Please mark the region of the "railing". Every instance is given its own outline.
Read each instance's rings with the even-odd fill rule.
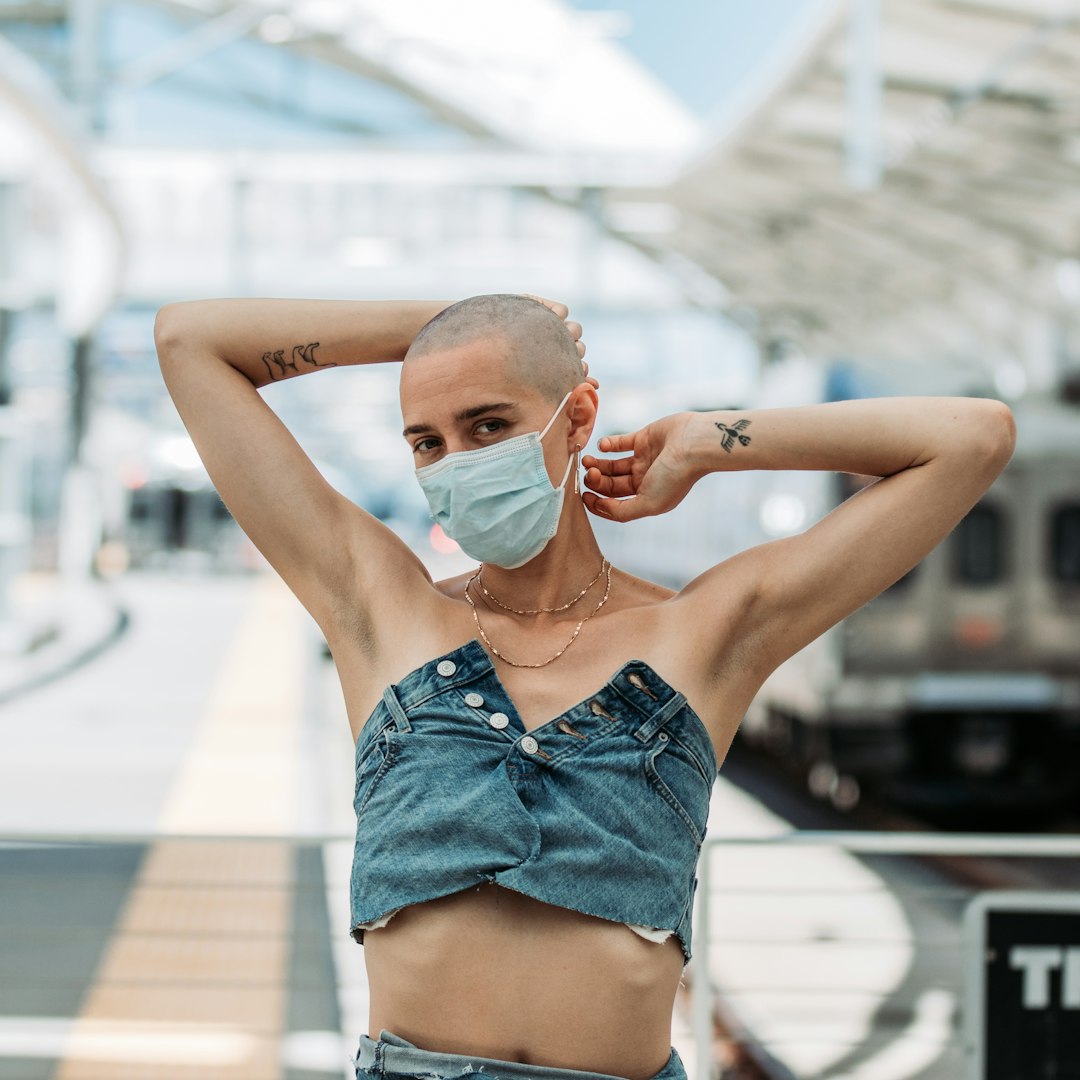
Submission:
[[[698,865],[691,1009],[697,1080],[716,1080],[717,1021],[760,1075],[776,1080],[901,1080],[909,1076],[955,1080],[964,1075],[965,1047],[954,1018],[963,1000],[963,908],[994,879],[983,861],[978,875],[962,873],[963,859],[1080,858],[1080,836],[795,831],[756,835],[707,836]],[[926,859],[900,861],[909,856],[948,858],[950,873]],[[1016,884],[1001,877],[1001,888]]]
[[[771,1080],[898,1080],[910,1076],[956,1080],[964,1073],[964,1047],[953,1018],[962,1000],[962,914],[972,897],[994,886],[985,859],[1080,858],[1080,836],[803,831],[707,836],[699,859],[690,1002],[693,1058],[686,1061],[692,1080],[718,1080],[716,1021],[742,1044],[741,1055]],[[105,985],[100,1010],[84,995],[73,1031],[39,1032],[39,1042],[82,1046],[88,1061],[111,1038],[127,1037],[152,1057],[155,1039],[192,1065],[199,1054],[219,1056],[218,1078],[232,1076],[224,1062],[263,1055],[269,1063],[290,1032],[264,1029],[244,1014],[229,1026],[227,1009],[272,990],[279,998],[262,1002],[269,1015],[281,1010],[284,992],[333,996],[333,969],[337,968],[337,1024],[329,1021],[335,1005],[325,1002],[326,1030],[358,1032],[366,1009],[366,985],[348,985],[360,960],[345,932],[351,835],[266,836],[24,832],[0,837],[0,854],[9,859],[15,845],[109,848],[145,846],[148,852],[130,860],[123,910],[110,915],[88,895],[71,896],[73,921],[54,921],[60,906],[23,904],[24,922],[9,902],[19,889],[64,888],[43,876],[36,884],[0,870],[3,947],[21,963],[39,946],[46,962],[30,961],[23,992],[52,994],[71,974],[50,962],[89,935],[109,940],[109,955],[86,981]],[[342,1057],[342,1043],[318,1042],[310,1032],[289,1044],[297,1070],[321,1055],[322,1071]],[[300,939],[341,948],[336,964],[325,954],[317,967],[288,968],[280,953]],[[910,856],[980,861],[980,878],[944,872],[937,862]],[[220,999],[212,1021],[174,1009],[168,988],[205,1008]],[[37,1036],[12,1029],[19,1016],[0,1017],[0,1043],[30,1045]],[[313,919],[321,907],[321,927],[293,921],[275,907],[285,897]],[[112,1030],[115,1015],[154,1016],[155,1024]],[[146,1074],[146,1060],[130,1073],[113,1068],[109,1080]],[[275,970],[262,966],[271,952],[279,957]],[[138,1012],[160,994],[162,1007]],[[120,995],[137,1008],[115,1008]],[[160,961],[180,958],[176,972]]]
[[[352,836],[8,833],[0,837],[0,1076],[41,1075],[46,1063],[55,1062],[55,1080],[179,1080],[199,1075],[218,1080],[292,1080],[317,1075],[354,1080],[350,1058],[366,1017],[367,989],[360,949],[348,937],[348,874]]]

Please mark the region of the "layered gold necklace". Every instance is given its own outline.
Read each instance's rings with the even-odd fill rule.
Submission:
[[[488,591],[482,580],[482,566],[478,568],[476,573],[470,581],[475,580],[483,595],[504,610],[520,615],[528,615],[544,613],[556,613],[566,610],[580,600],[596,583],[604,573],[607,560],[602,558],[601,567],[594,579],[572,599],[563,605],[551,608],[529,609],[521,610],[508,606]]]
[[[465,588],[465,597],[471,608],[474,621],[481,638],[493,654],[508,665],[519,668],[538,668],[546,666],[561,656],[577,638],[584,624],[600,610],[608,600],[611,588],[611,563],[604,557],[599,574],[582,591],[570,601],[558,607],[520,610],[511,607],[500,601],[487,590],[481,579],[481,566],[467,582]],[[601,576],[606,574],[606,585],[604,595],[594,609],[578,622],[570,638],[562,648],[547,660],[537,664],[520,663],[510,659],[496,648],[482,627],[476,606],[470,593],[470,586],[476,581],[486,598],[505,610],[520,615],[531,615],[545,613],[556,613],[566,610],[583,598]]]

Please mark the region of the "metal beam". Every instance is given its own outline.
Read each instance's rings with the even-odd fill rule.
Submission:
[[[879,51],[880,17],[880,0],[851,0],[848,35],[847,74],[847,118],[845,142],[845,171],[849,184],[857,190],[871,190],[879,185],[883,171],[881,127],[881,101],[882,93]]]
[[[244,37],[266,17],[268,10],[264,4],[256,2],[226,8],[221,14],[201,22],[192,29],[133,61],[113,74],[112,79],[115,86],[128,90],[143,88]]]

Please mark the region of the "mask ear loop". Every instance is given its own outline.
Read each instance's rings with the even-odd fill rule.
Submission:
[[[539,439],[542,441],[558,417],[562,414],[562,410],[566,403],[575,391],[572,390],[567,392],[544,428],[539,434]],[[574,465],[575,455],[571,455],[568,461],[567,467],[559,486],[560,488],[564,486],[569,476],[571,468]],[[575,493],[580,494],[578,486],[578,479],[576,469],[575,471]],[[581,449],[579,444],[575,453]]]
[[[562,410],[574,391],[572,390],[566,394],[545,426],[539,434],[541,442],[556,420],[562,412]]]

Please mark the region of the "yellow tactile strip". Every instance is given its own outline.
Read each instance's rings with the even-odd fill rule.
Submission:
[[[163,833],[287,834],[295,822],[296,748],[302,696],[303,650],[306,645],[302,631],[303,609],[278,577],[266,575],[254,587],[251,604],[223,654],[217,679],[183,764],[178,771],[158,816],[157,829]]]
[[[278,1050],[286,1003],[287,932],[291,918],[293,855],[288,845],[273,841],[175,841],[160,841],[149,851],[84,1004],[55,1080],[187,1080],[274,1080],[279,1077]]]
[[[157,828],[166,835],[148,850],[75,1023],[56,1080],[280,1080],[279,1048],[287,1001],[286,978],[294,882],[294,856],[289,844],[276,840],[168,839],[167,834],[288,835],[293,822],[294,748],[301,696],[302,655],[301,608],[279,579],[266,575],[254,584],[251,602],[223,657],[213,692],[161,811]]]

